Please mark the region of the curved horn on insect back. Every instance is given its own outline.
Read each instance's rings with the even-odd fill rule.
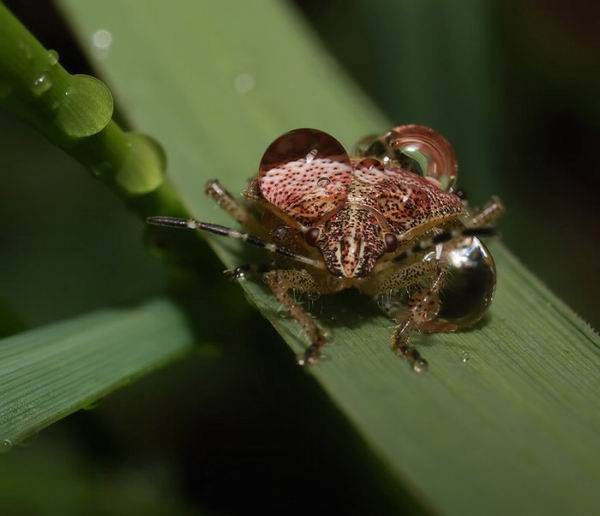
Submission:
[[[319,269],[324,269],[325,267],[323,263],[308,257],[298,254],[291,250],[267,241],[259,237],[247,233],[223,226],[215,224],[203,222],[195,219],[188,219],[166,216],[153,216],[146,219],[147,223],[153,225],[205,231],[215,234],[235,239],[241,240],[255,246],[263,248],[270,252],[282,255],[294,260]]]

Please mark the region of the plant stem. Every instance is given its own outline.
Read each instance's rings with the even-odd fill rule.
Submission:
[[[112,96],[106,85],[94,77],[70,74],[59,64],[57,52],[46,49],[0,2],[0,25],[3,29],[0,44],[0,105],[30,123],[50,141],[64,150],[87,168],[125,201],[130,208],[142,216],[165,213],[186,217],[187,211],[165,176],[166,160],[161,148],[153,139],[139,133],[126,131],[112,120],[113,106]]]

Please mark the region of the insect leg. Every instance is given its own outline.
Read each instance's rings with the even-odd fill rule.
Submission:
[[[273,262],[269,263],[249,264],[242,264],[230,269],[225,270],[224,274],[227,278],[234,279],[243,279],[248,275],[252,275],[265,273],[273,270],[277,265]]]
[[[205,186],[205,193],[214,200],[215,200],[217,204],[237,221],[241,224],[245,226],[256,224],[256,222],[249,210],[233,197],[230,192],[226,190],[218,180],[214,179],[208,181]]]
[[[316,363],[321,355],[321,350],[326,343],[325,335],[313,318],[297,303],[290,294],[290,288],[302,292],[327,293],[330,289],[320,286],[306,270],[274,270],[264,274],[263,279],[279,302],[284,306],[305,331],[311,343],[297,363],[301,365],[311,365]]]
[[[437,317],[441,305],[439,297],[439,293],[444,283],[446,275],[446,270],[439,268],[434,278],[429,287],[419,289],[410,299],[408,303],[408,313],[399,323],[392,335],[392,350],[397,354],[407,359],[415,372],[422,372],[426,370],[428,365],[427,362],[414,347],[410,345],[409,340],[411,333],[420,330]]]
[[[154,225],[196,230],[204,231],[235,239],[241,240],[252,245],[263,248],[272,253],[285,256],[295,261],[320,269],[326,268],[322,262],[297,253],[287,248],[267,241],[249,233],[240,231],[223,226],[215,224],[203,222],[195,219],[188,219],[166,216],[153,216],[146,219],[147,223]]]
[[[493,197],[478,211],[472,217],[466,224],[468,228],[479,228],[488,225],[498,219],[505,211],[502,201],[497,197]]]

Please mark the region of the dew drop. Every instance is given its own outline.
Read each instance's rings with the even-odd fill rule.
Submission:
[[[11,449],[13,445],[12,441],[9,439],[5,439],[1,441],[2,451],[7,451]]]
[[[255,85],[255,81],[254,77],[250,74],[246,73],[242,73],[235,77],[234,82],[234,86],[237,92],[243,95],[249,92],[254,89]]]
[[[109,49],[113,41],[113,37],[111,32],[105,29],[99,29],[94,32],[92,39],[92,43],[94,47],[99,50],[105,51]]]
[[[50,66],[54,66],[58,63],[59,59],[59,55],[57,51],[52,49],[49,49],[47,53],[48,62]]]
[[[52,83],[50,78],[47,73],[42,73],[34,79],[31,89],[35,96],[40,96],[48,91],[52,87]]]
[[[66,135],[75,138],[87,137],[97,133],[106,127],[111,120],[113,111],[113,100],[110,91],[102,81],[87,75],[75,75],[72,79],[56,109],[56,122]]]
[[[127,135],[129,149],[125,158],[116,174],[115,179],[120,186],[129,193],[133,195],[137,195],[146,194],[156,189],[163,183],[166,164],[166,156],[161,146],[153,139],[141,133],[130,132]]]
[[[421,374],[426,372],[428,368],[428,362],[423,359],[416,359],[412,364],[412,368],[415,373]]]
[[[470,356],[467,352],[463,352],[462,355],[461,359],[462,363],[466,363],[470,360]]]

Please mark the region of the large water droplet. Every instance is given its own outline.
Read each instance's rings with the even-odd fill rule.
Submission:
[[[47,73],[42,73],[34,79],[31,88],[32,92],[37,96],[40,96],[48,91],[52,87],[52,83],[50,78]]]
[[[413,124],[394,127],[385,135],[384,140],[392,158],[403,166],[408,162],[410,168],[415,164],[418,172],[424,177],[434,180],[445,190],[451,190],[456,183],[458,166],[454,150],[448,141],[440,134],[429,127]]]
[[[311,161],[317,158],[325,159],[349,165],[350,160],[342,144],[332,136],[319,130],[304,128],[290,131],[280,136],[269,145],[262,158],[259,170],[263,173],[282,164],[298,160]]]
[[[131,194],[138,195],[149,193],[159,187],[163,183],[166,164],[166,156],[161,146],[153,139],[145,135],[138,133],[132,132],[127,134],[128,144],[129,149],[115,177],[116,182],[124,189]]]
[[[85,75],[75,75],[56,108],[56,122],[66,135],[75,138],[87,137],[99,132],[111,121],[113,110],[113,101],[111,93],[104,83],[93,77]]]
[[[49,49],[47,53],[48,62],[50,66],[54,66],[58,63],[59,59],[59,55],[57,51],[52,49]]]

